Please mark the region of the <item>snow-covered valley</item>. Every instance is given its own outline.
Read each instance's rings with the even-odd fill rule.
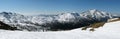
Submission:
[[[20,31],[14,31],[0,30],[0,39],[120,39],[119,35],[120,37],[120,30],[119,32],[120,28],[119,24],[120,26],[120,21],[115,21],[117,22],[113,22],[107,23],[102,27],[96,29],[96,31],[92,32],[88,30],[84,31],[81,30],[81,28],[76,29],[68,31],[55,31],[41,32],[34,32]]]

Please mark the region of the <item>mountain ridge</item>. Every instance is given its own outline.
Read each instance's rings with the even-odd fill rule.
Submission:
[[[69,27],[71,29],[78,28],[88,25],[92,24],[93,21],[93,23],[98,22],[107,22],[107,20],[112,18],[116,18],[119,16],[115,16],[111,14],[101,11],[93,9],[94,10],[89,10],[85,12],[78,14],[80,13],[66,13],[55,15],[43,15],[31,16],[27,16],[19,14],[9,12],[8,14],[8,12],[4,12],[0,13],[0,21],[1,21],[13,27],[17,27],[18,29],[31,31],[35,31],[48,30],[64,30],[68,29],[69,31]]]

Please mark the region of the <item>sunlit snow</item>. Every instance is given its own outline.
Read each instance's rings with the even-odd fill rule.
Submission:
[[[95,30],[97,31],[92,32],[88,30],[84,31],[81,30],[81,28],[72,30],[70,31],[59,31],[55,32],[54,30],[54,32],[50,31],[46,32],[34,32],[20,31],[10,31],[0,30],[0,39],[120,39],[119,35],[120,37],[120,30],[119,32],[120,28],[119,24],[120,26],[120,21],[116,21],[118,22],[114,22],[106,23],[104,26],[97,29]]]

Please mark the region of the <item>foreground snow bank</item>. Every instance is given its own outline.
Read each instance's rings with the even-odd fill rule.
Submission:
[[[116,22],[106,23],[104,26],[97,29],[95,30],[97,31],[92,32],[88,30],[89,31],[82,31],[81,28],[72,30],[70,31],[65,31],[51,32],[31,32],[17,31],[8,31],[0,30],[0,39],[120,39],[119,35],[120,37],[120,30],[119,32],[120,28],[119,24],[120,26],[120,21],[118,21]]]

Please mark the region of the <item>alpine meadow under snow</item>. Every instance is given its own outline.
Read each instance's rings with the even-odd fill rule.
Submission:
[[[31,16],[27,16],[15,13],[7,12],[1,12],[0,15],[0,39],[120,39],[120,30],[119,32],[120,28],[120,16],[118,15],[116,15],[105,12],[99,10],[93,9],[94,10],[90,10],[80,13],[65,13],[54,15],[43,15]]]

